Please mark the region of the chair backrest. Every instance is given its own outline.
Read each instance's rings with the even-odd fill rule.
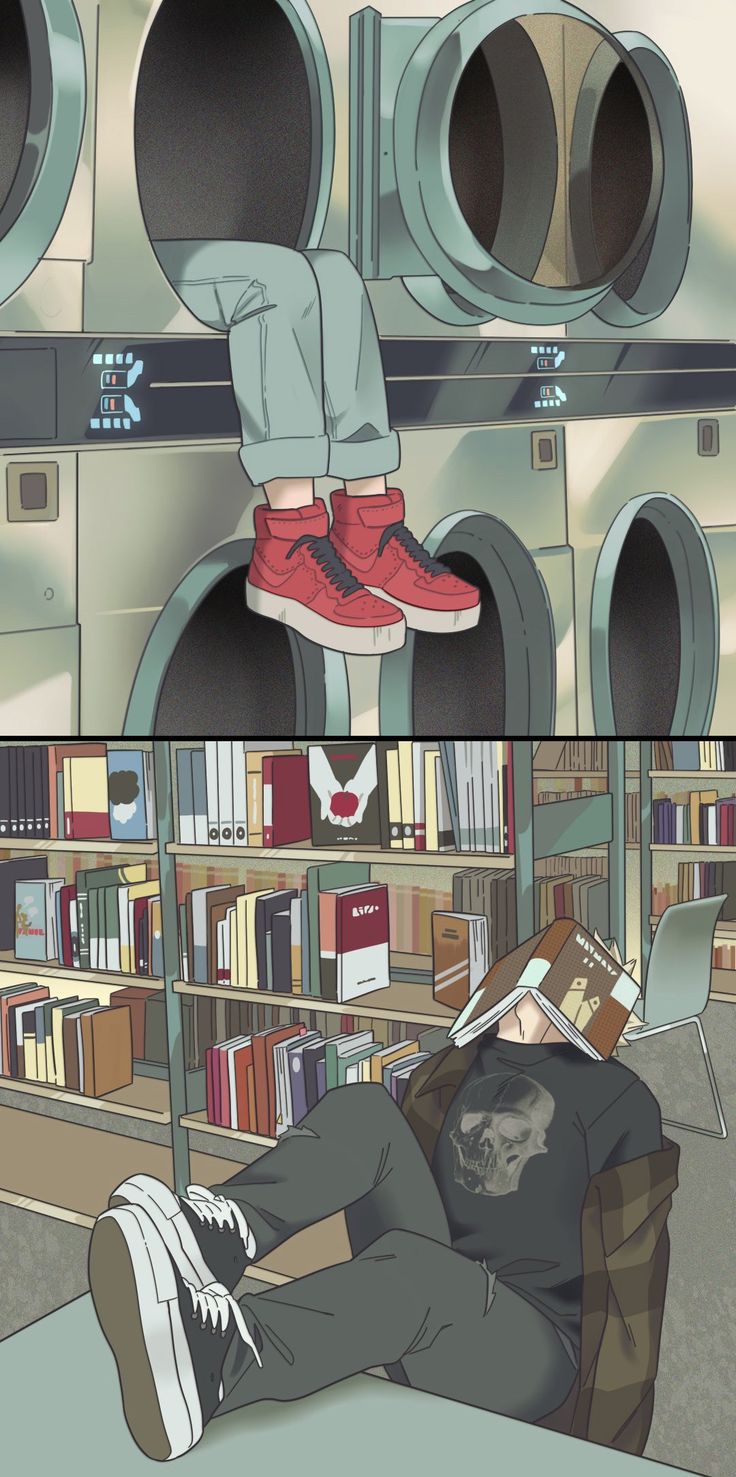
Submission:
[[[646,1026],[660,1026],[702,1013],[706,1006],[710,989],[713,940],[716,922],[726,896],[719,895],[671,905],[666,909],[657,926],[649,962],[642,1006],[642,1016]]]

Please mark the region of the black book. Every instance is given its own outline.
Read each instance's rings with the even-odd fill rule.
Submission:
[[[264,897],[259,897],[256,902],[255,913],[256,941],[256,956],[258,980],[258,988],[262,990],[273,990],[274,986],[271,974],[271,941],[270,937],[273,917],[275,913],[284,911],[290,904],[292,899],[298,896],[297,890],[290,889],[273,892]]]
[[[317,1076],[317,1060],[325,1061],[325,1040],[320,1040],[305,1047],[302,1053],[302,1068],[304,1075],[304,1084],[307,1107],[307,1111],[314,1107],[319,1099]]]
[[[45,748],[38,744],[34,749],[34,795],[35,801],[34,808],[35,812],[36,838],[42,839],[49,834],[45,827],[43,781],[43,771],[47,769]]]
[[[25,773],[25,806],[26,828],[25,833],[28,838],[32,839],[36,838],[36,827],[35,784],[34,780],[35,746],[27,745],[22,750]]]
[[[273,914],[271,922],[271,956],[272,962],[271,975],[274,991],[278,993],[291,993],[291,922],[290,911],[284,910]]]
[[[309,749],[309,772],[312,842],[318,847],[363,845],[375,848],[381,847],[382,833],[379,800],[379,759],[376,742],[355,742],[348,739],[340,743],[312,744]]]
[[[25,839],[24,790],[24,769],[22,757],[22,752],[18,746],[12,746],[11,751],[11,834]]]
[[[0,748],[0,838],[7,838],[10,834],[10,751],[9,746]]]

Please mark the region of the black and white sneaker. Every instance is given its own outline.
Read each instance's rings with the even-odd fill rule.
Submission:
[[[152,1176],[138,1173],[122,1183],[110,1194],[109,1207],[133,1203],[146,1211],[156,1225],[181,1276],[199,1289],[216,1280],[231,1292],[256,1254],[255,1238],[240,1208],[235,1202],[197,1185],[189,1185],[185,1196],[177,1196],[166,1184]]]
[[[148,1457],[161,1461],[175,1458],[195,1446],[223,1398],[222,1369],[231,1338],[240,1336],[261,1366],[260,1354],[236,1300],[224,1285],[216,1281],[199,1288],[181,1276],[153,1219],[139,1206],[127,1204],[101,1213],[93,1228],[89,1253],[89,1282],[96,1313],[117,1365],[126,1420],[135,1442]]]

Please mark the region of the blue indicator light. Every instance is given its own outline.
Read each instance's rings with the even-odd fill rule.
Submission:
[[[100,429],[100,422],[99,418],[94,418],[90,420],[90,429]]]

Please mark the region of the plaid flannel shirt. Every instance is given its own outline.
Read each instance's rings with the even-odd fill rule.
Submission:
[[[583,1277],[580,1374],[565,1404],[538,1424],[641,1456],[650,1428],[669,1260],[669,1241],[666,1223],[677,1182],[679,1147],[663,1138],[663,1149],[594,1175],[589,1182],[581,1218]],[[449,1106],[476,1053],[477,1042],[463,1048],[451,1046],[412,1072],[402,1108],[429,1162]]]

